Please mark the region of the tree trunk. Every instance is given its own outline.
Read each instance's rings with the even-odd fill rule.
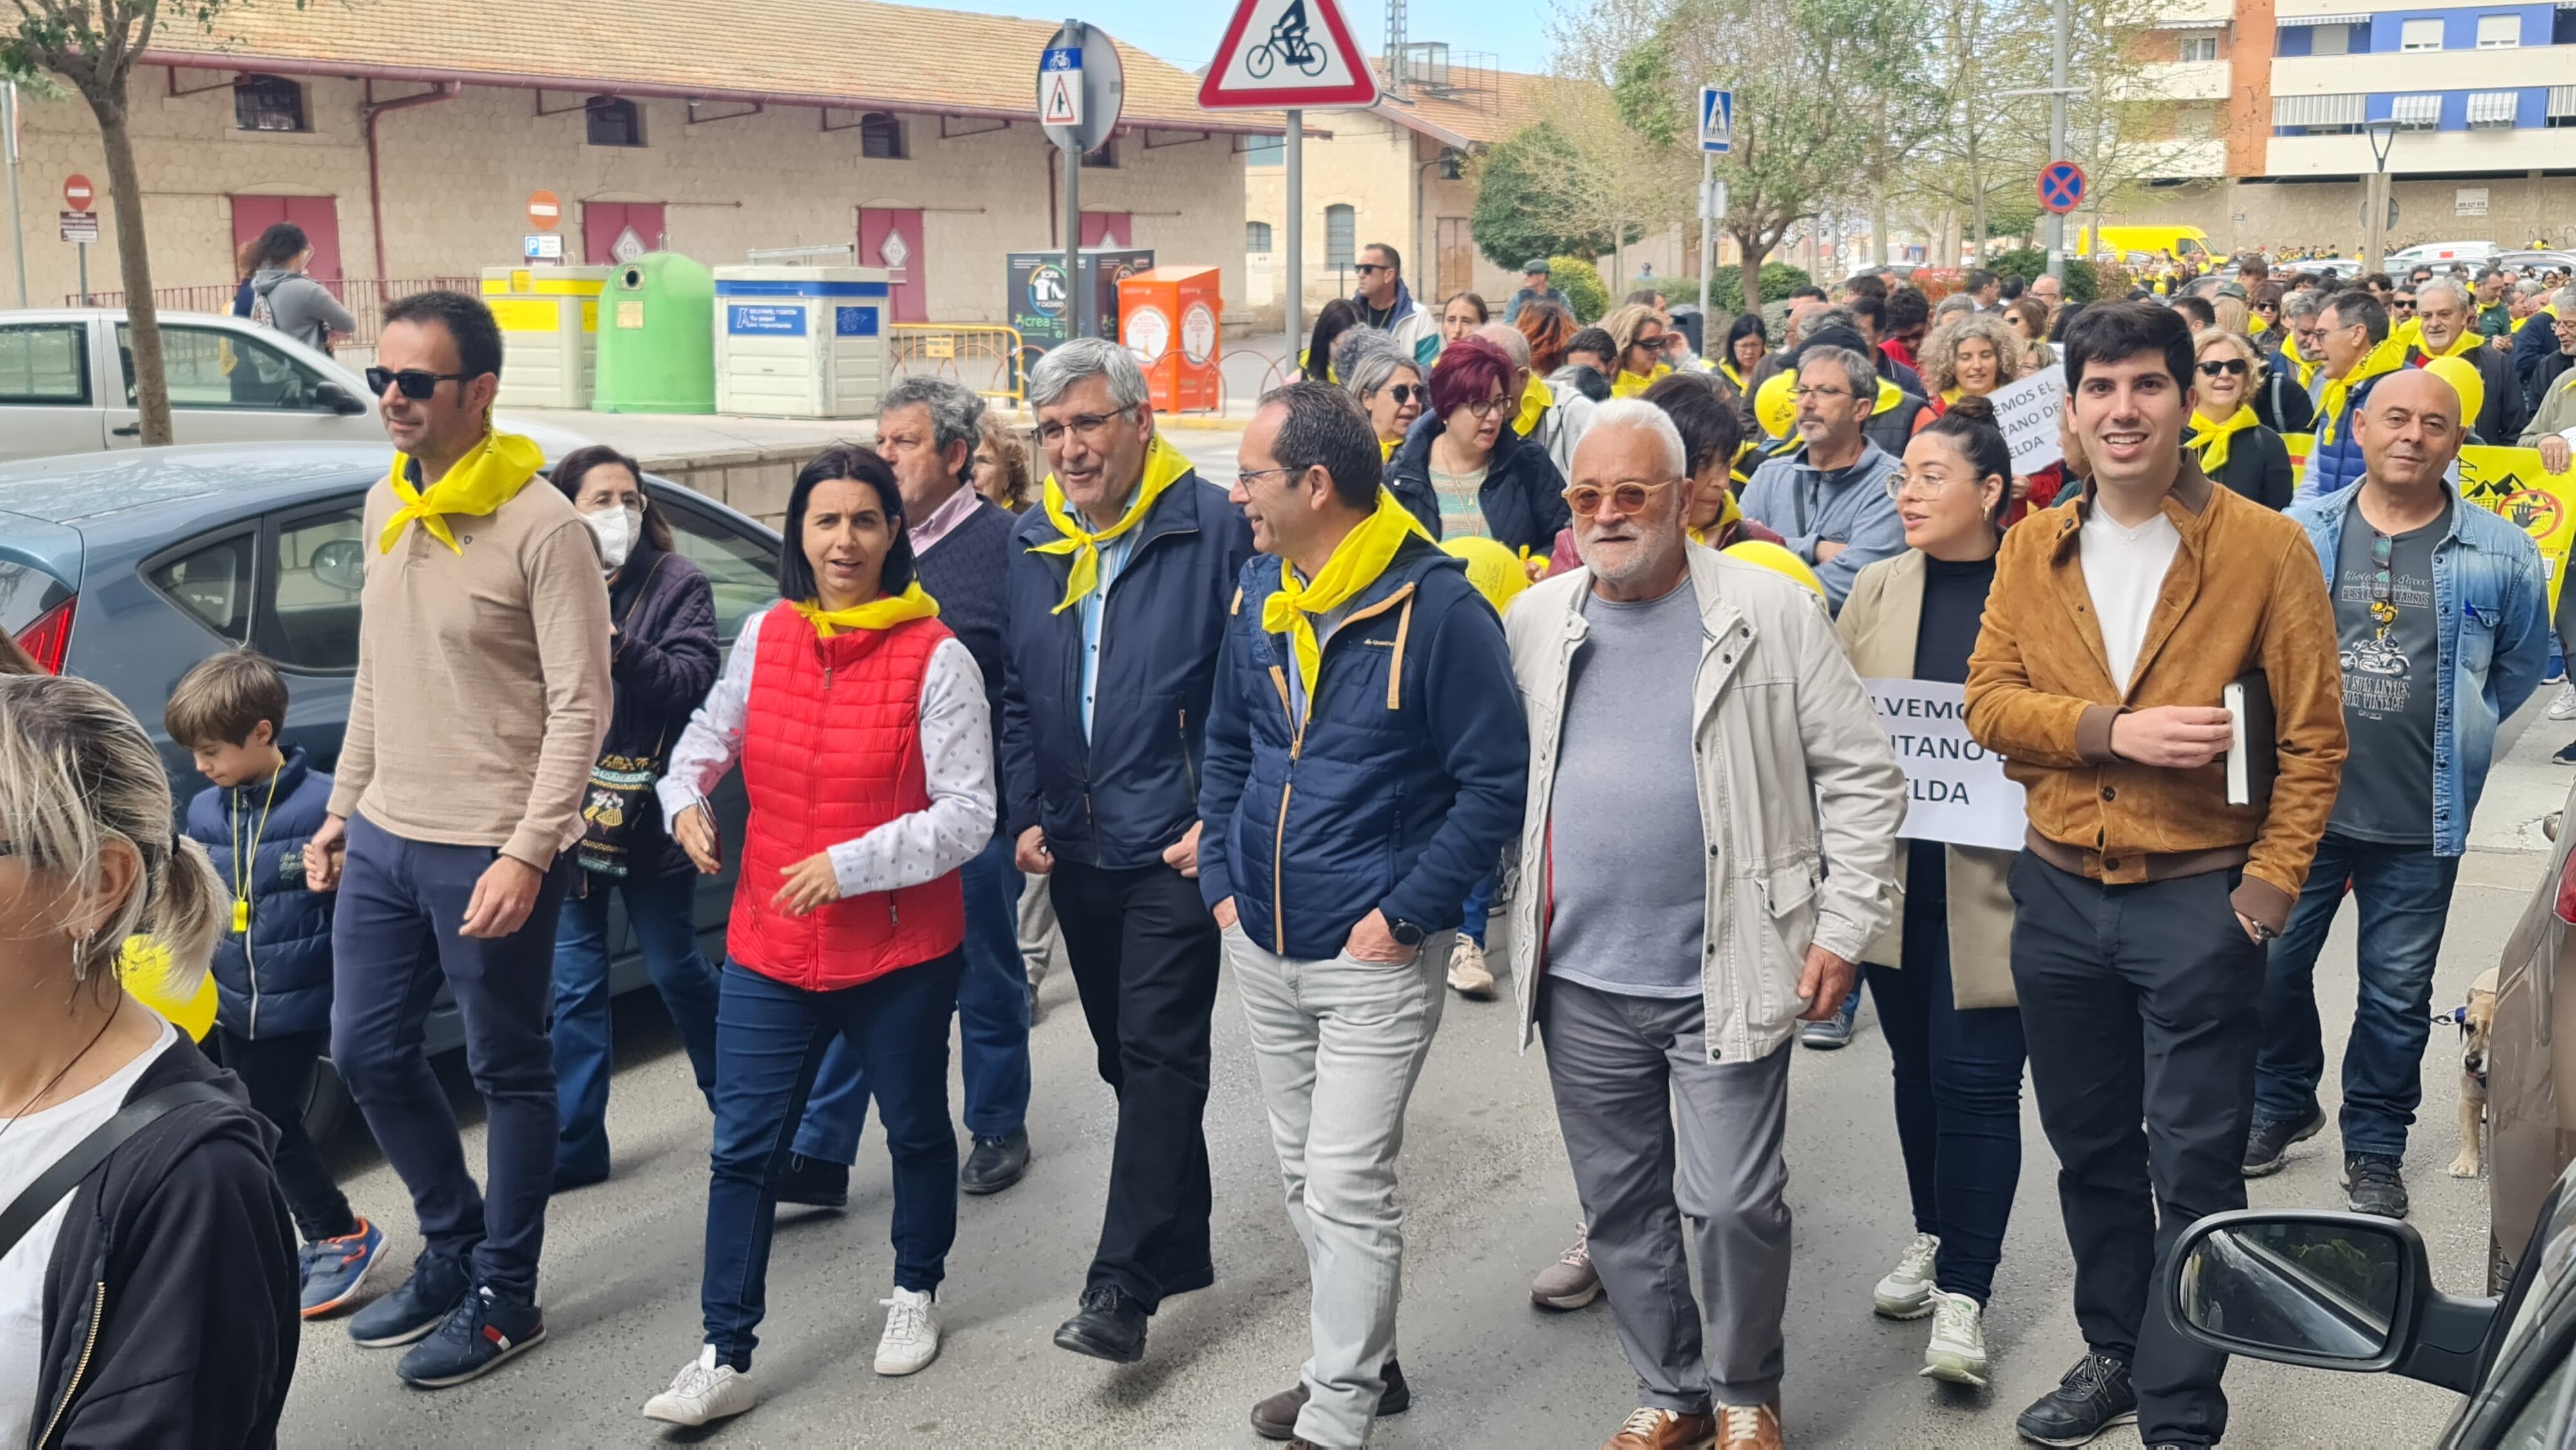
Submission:
[[[1762,262],[1768,256],[1769,248],[1759,244],[1758,229],[1733,231],[1739,246],[1741,291],[1746,312],[1761,314],[1763,301],[1759,274]]]
[[[127,347],[130,353],[141,445],[166,446],[175,441],[161,335],[158,328],[139,177],[125,111],[123,76],[118,76],[115,96],[88,96],[100,126],[120,257],[120,268],[128,317]]]

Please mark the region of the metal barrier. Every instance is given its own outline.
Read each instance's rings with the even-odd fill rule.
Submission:
[[[353,333],[333,336],[333,347],[374,347],[385,307],[393,301],[422,291],[445,290],[474,295],[479,291],[479,279],[467,277],[431,277],[408,279],[361,279],[317,280],[349,309],[356,325]],[[153,293],[157,310],[229,314],[239,283],[156,288]],[[65,297],[63,306],[121,308],[126,304],[124,292],[91,290],[85,303],[77,293]]]
[[[1037,355],[1015,328],[997,325],[899,323],[892,326],[889,372],[894,375],[917,373],[945,378],[973,388],[984,397],[1018,408],[1024,404],[1026,371]]]

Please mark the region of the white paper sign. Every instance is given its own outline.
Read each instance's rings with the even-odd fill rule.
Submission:
[[[2001,849],[2018,849],[2024,844],[2027,820],[2024,788],[2004,776],[2001,759],[1969,737],[1964,724],[1963,686],[1910,679],[1869,678],[1863,681],[1908,780],[1909,805],[1899,837]]]
[[[2059,432],[2066,387],[2062,364],[2054,364],[1994,390],[1988,397],[2009,446],[2013,467],[2019,473],[2032,473],[2062,459]]]

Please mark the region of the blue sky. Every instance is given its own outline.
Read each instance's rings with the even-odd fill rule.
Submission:
[[[1105,28],[1120,39],[1193,71],[1209,62],[1234,7],[1228,0],[1121,0],[1115,8],[1065,4],[1049,7],[1027,0],[919,0],[934,7],[1053,20],[1074,16]],[[1444,41],[1460,52],[1480,51],[1493,55],[1502,69],[1540,71],[1545,62],[1547,0],[1409,0],[1408,33],[1413,41]],[[1373,53],[1382,49],[1385,29],[1384,0],[1343,0],[1344,14],[1358,42]]]

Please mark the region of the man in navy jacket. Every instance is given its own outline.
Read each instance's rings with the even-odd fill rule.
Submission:
[[[1385,1397],[1405,1393],[1392,1357],[1403,1244],[1394,1170],[1407,1103],[1442,1013],[1445,965],[1466,897],[1520,827],[1528,764],[1527,732],[1500,622],[1456,559],[1435,546],[1381,482],[1372,426],[1345,390],[1303,382],[1267,394],[1245,433],[1234,501],[1246,509],[1261,556],[1243,567],[1209,723],[1201,798],[1200,893],[1224,931],[1287,1187],[1288,1214],[1309,1258],[1313,1347],[1301,1384],[1254,1407],[1256,1430],[1319,1445],[1361,1445]]]
[[[1220,943],[1196,887],[1197,771],[1227,607],[1253,539],[1242,515],[1157,434],[1144,378],[1132,352],[1102,339],[1079,339],[1051,350],[1031,371],[1027,389],[1051,469],[1043,499],[1016,528],[1008,562],[1003,777],[1017,866],[1047,879],[1103,1077],[1118,1095],[1119,1115],[1103,1229],[1077,1313],[1054,1336],[1059,1347],[1125,1364],[1143,1356],[1147,1319],[1165,1296],[1212,1284],[1210,1176],[1203,1129]]]

